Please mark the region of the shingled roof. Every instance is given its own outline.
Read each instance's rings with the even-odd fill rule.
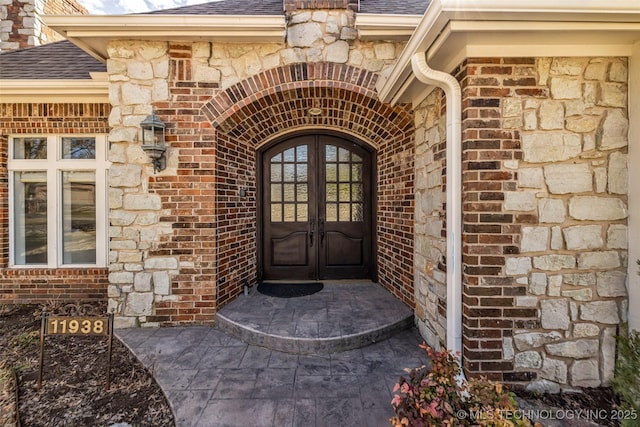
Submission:
[[[223,0],[221,1],[211,2],[202,4],[148,12],[146,14],[171,14],[194,15],[278,15],[283,14],[283,0]],[[409,14],[422,15],[426,9],[431,0],[360,0],[360,13],[381,14]]]
[[[145,14],[158,14],[207,15],[279,15],[283,14],[283,0],[223,0],[221,1],[212,2],[201,4],[174,8],[148,12]]]
[[[61,41],[40,46],[0,53],[0,79],[36,79],[40,80],[57,79],[91,79],[89,72],[106,72],[106,66],[69,41]]]

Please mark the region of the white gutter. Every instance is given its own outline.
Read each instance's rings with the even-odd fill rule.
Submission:
[[[462,224],[461,148],[461,88],[457,80],[450,74],[432,69],[428,65],[425,53],[415,53],[411,59],[412,72],[420,82],[438,87],[444,90],[446,97],[446,174],[447,210],[446,214],[447,222],[447,337],[447,349],[456,353],[462,353],[462,246],[461,236]]]

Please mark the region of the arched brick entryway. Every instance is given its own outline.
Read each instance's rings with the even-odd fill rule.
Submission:
[[[216,192],[216,241],[218,289],[217,302],[222,305],[241,292],[244,284],[252,284],[257,276],[256,265],[257,248],[256,243],[257,218],[256,181],[256,151],[258,147],[286,134],[305,130],[332,131],[353,136],[375,148],[377,155],[377,201],[375,237],[377,241],[378,279],[380,283],[409,305],[413,306],[413,191],[414,169],[413,118],[408,107],[387,105],[379,102],[375,88],[377,74],[347,65],[328,63],[293,64],[265,71],[217,93],[201,110],[216,130],[215,170]],[[308,115],[309,108],[320,108],[324,114],[317,116]]]

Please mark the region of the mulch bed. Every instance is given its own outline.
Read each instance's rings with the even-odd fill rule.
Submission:
[[[40,344],[40,311],[38,306],[0,306],[0,390],[0,426],[16,426],[14,388],[10,373],[16,371],[19,394],[19,420],[22,426],[38,427],[77,426],[109,426],[116,423],[127,423],[134,426],[166,427],[175,426],[174,419],[164,394],[152,376],[121,342],[114,338],[111,371],[111,387],[106,391],[107,341],[105,337],[89,336],[50,336],[46,337],[42,390],[36,390]],[[59,314],[88,314],[86,306],[66,306],[57,308]],[[88,307],[104,314],[104,307]]]

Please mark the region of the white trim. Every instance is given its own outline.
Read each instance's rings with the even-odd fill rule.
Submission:
[[[355,26],[358,31],[360,40],[408,40],[421,20],[422,15],[370,14],[365,14],[357,13],[355,21]]]
[[[109,103],[109,80],[100,78],[103,73],[94,73],[98,76],[98,80],[67,80],[63,79],[57,80],[0,80],[0,97],[3,103],[17,103],[34,102],[43,103],[47,102],[54,103],[58,102],[71,103],[75,102],[92,103],[94,102]]]
[[[628,278],[627,283],[629,304],[628,319],[630,329],[640,331],[640,283],[639,266],[635,263],[640,257],[640,244],[635,240],[640,234],[640,186],[636,184],[640,182],[640,168],[632,166],[640,164],[640,41],[634,45],[633,54],[630,58],[629,65],[629,104],[629,131],[628,164],[629,182],[628,189]]]
[[[455,353],[462,353],[462,242],[461,238],[462,222],[462,183],[461,124],[461,88],[457,80],[450,74],[432,69],[428,64],[424,53],[416,53],[412,58],[411,64],[414,75],[424,84],[437,86],[445,90],[446,100],[446,196],[447,207],[446,211],[447,229],[447,299],[446,303],[447,323],[447,349]]]
[[[286,24],[284,15],[185,15],[137,14],[135,15],[75,15],[71,16],[61,15],[47,15],[42,18],[47,25],[93,56],[103,61],[108,58],[107,45],[110,40],[119,39],[167,41],[208,41],[245,42],[284,42]]]

